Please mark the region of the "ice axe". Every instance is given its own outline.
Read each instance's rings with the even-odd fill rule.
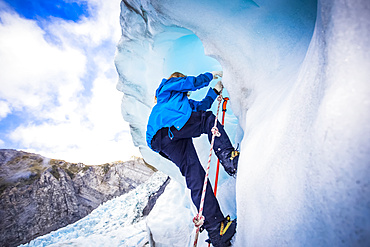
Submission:
[[[218,180],[219,172],[220,161],[218,158],[217,162],[216,175],[215,179],[214,194],[216,197],[217,191]],[[222,111],[223,111],[222,120],[221,124],[224,126],[224,124],[226,109],[227,103],[229,99],[230,98],[227,97],[223,98]]]

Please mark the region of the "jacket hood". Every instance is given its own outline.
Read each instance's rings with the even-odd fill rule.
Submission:
[[[161,92],[162,89],[166,84],[176,82],[185,78],[187,77],[174,77],[169,79],[163,78],[162,80],[156,91],[155,95],[158,99],[158,96]]]

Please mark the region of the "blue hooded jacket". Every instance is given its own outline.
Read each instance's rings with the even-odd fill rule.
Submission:
[[[160,128],[173,126],[179,131],[186,123],[190,117],[193,111],[200,111],[209,109],[217,96],[216,92],[210,88],[205,98],[201,101],[195,101],[187,98],[188,91],[193,91],[208,86],[213,77],[212,73],[205,73],[196,77],[192,76],[182,77],[167,79],[163,79],[161,83],[156,91],[157,103],[153,108],[147,125],[146,140],[148,145],[151,149],[151,142],[154,136]]]

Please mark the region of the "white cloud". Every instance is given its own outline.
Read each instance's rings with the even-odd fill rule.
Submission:
[[[133,146],[128,125],[122,118],[120,109],[122,94],[116,90],[117,74],[114,67],[114,51],[120,35],[119,16],[119,1],[88,1],[98,11],[88,18],[84,18],[78,23],[56,19],[46,25],[45,31],[39,27],[35,21],[23,19],[13,13],[1,13],[0,34],[0,97],[8,103],[8,109],[25,110],[34,117],[29,123],[24,123],[10,134],[10,138],[24,150],[39,153],[50,158],[58,158],[73,162],[83,162],[87,164],[98,164],[112,161],[129,159],[133,155],[139,156],[139,150]],[[0,100],[0,114],[8,114],[5,102],[3,108]],[[46,40],[58,40],[58,44],[52,44]],[[86,81],[91,75],[86,73],[91,73],[96,77]],[[83,91],[85,86],[92,91]]]
[[[73,38],[74,42],[87,43],[94,46],[98,46],[101,42],[107,40],[111,40],[115,43],[117,43],[121,35],[120,24],[119,25],[120,9],[120,1],[90,0],[88,3],[93,9],[90,16],[88,18],[84,18],[77,23],[72,22],[58,21],[56,20],[52,28],[54,33],[58,34],[67,32],[73,34],[78,34],[74,37],[68,37]]]
[[[0,121],[4,118],[11,112],[9,104],[5,101],[0,100]]]
[[[0,97],[6,100],[16,109],[27,107],[33,110],[39,109],[56,95],[62,97],[75,94],[82,89],[79,79],[85,71],[86,58],[81,52],[74,48],[70,47],[58,47],[45,41],[44,37],[45,33],[42,29],[38,27],[35,21],[23,19],[14,14],[3,12],[1,14],[2,23],[0,25],[0,82]]]

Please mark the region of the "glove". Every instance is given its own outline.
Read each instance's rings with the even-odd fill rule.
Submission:
[[[213,76],[213,79],[218,79],[218,78],[223,76],[223,71],[215,71],[211,72]]]
[[[218,96],[223,88],[223,85],[221,81],[218,81],[214,88],[215,91],[217,91],[216,94],[217,92]]]

